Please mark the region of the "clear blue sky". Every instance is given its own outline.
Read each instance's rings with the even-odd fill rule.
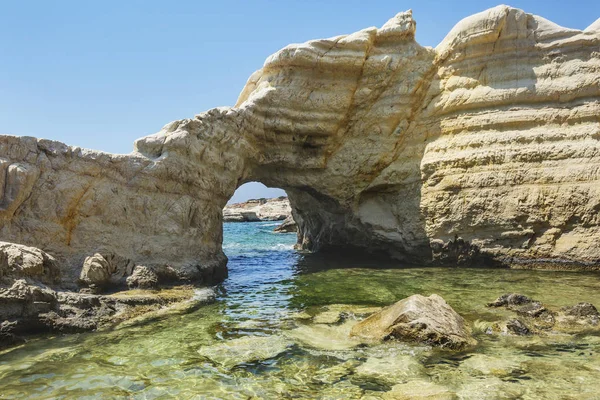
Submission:
[[[494,1],[471,0],[455,1],[368,1],[363,0],[241,1],[54,1],[0,0],[0,133],[43,137],[85,147],[119,153],[129,153],[136,138],[156,132],[169,121],[189,117],[213,107],[233,104],[250,74],[261,67],[266,57],[289,43],[350,33],[369,26],[380,26],[398,12],[411,9],[417,22],[417,40],[423,45],[436,46],[458,20],[501,3]],[[600,17],[600,0],[578,1],[513,1],[508,4],[545,17],[563,26],[583,29]],[[268,196],[274,194],[254,186],[235,198]]]

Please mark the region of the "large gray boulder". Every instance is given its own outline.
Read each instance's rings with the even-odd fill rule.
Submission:
[[[413,295],[381,310],[355,325],[350,332],[351,336],[369,341],[378,341],[394,339],[416,342],[452,349],[461,349],[476,344],[476,342],[471,335],[471,331],[465,320],[448,305],[445,300],[436,294],[429,296]]]

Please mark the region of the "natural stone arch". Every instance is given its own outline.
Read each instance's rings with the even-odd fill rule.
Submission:
[[[263,68],[251,76],[235,107],[216,108],[192,118],[169,123],[159,133],[137,140],[133,155],[115,155],[90,151],[49,141],[5,136],[0,138],[0,175],[5,176],[0,214],[2,239],[40,247],[62,260],[67,276],[75,277],[85,256],[104,252],[164,270],[182,280],[214,280],[223,279],[226,260],[222,251],[222,209],[239,185],[251,179],[287,190],[301,231],[301,244],[312,251],[342,245],[386,252],[394,258],[428,264],[455,265],[481,256],[498,263],[599,267],[600,205],[600,121],[600,62],[596,46],[600,37],[597,22],[584,31],[562,28],[544,19],[507,6],[499,6],[461,21],[435,49],[420,46],[414,39],[415,25],[411,12],[401,13],[379,28],[368,28],[353,34],[288,46],[268,59]]]

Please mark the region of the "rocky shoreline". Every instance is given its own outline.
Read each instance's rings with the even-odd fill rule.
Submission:
[[[106,260],[99,253],[85,260],[79,280],[80,290],[75,292],[73,283],[62,280],[59,264],[53,257],[39,249],[0,241],[0,348],[12,346],[24,342],[26,337],[33,334],[57,332],[62,333],[73,333],[112,328],[122,322],[135,319],[145,320],[164,314],[188,310],[215,301],[215,290],[209,287],[200,288],[192,285],[166,285],[164,279],[159,282],[158,275],[153,269],[142,266],[134,266],[121,260]],[[129,268],[115,268],[119,261]]]
[[[280,197],[267,199],[266,198],[256,199],[251,199],[241,203],[236,203],[228,205],[223,209],[223,222],[248,222],[271,221],[283,221],[280,225],[275,228],[273,232],[282,233],[290,233],[298,231],[298,227],[293,218],[291,206],[289,200],[285,195]]]
[[[277,198],[269,198],[251,199],[241,203],[228,204],[223,210],[223,222],[247,222],[270,221],[282,221],[291,216],[292,211],[289,200],[285,195]]]
[[[461,20],[436,48],[422,46],[415,41],[416,25],[411,11],[399,13],[379,28],[368,28],[353,34],[291,45],[272,55],[248,81],[234,107],[221,107],[165,125],[158,133],[136,140],[132,154],[108,154],[44,139],[0,135],[0,304],[3,332],[10,336],[22,327],[100,326],[96,323],[73,323],[88,315],[116,315],[124,303],[105,294],[124,289],[156,289],[165,285],[213,285],[227,277],[227,258],[222,250],[223,221],[285,221],[279,231],[298,231],[298,248],[308,252],[336,249],[383,253],[400,263],[433,266],[494,266],[543,269],[600,270],[600,163],[600,101],[598,47],[600,23],[594,23],[584,30],[568,29],[522,10],[502,5]],[[261,199],[224,207],[239,185],[250,180],[285,189],[290,199]],[[310,93],[310,102],[297,93]]]

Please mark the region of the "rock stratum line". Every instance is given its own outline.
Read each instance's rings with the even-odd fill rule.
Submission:
[[[446,265],[486,263],[531,267],[600,268],[600,19],[583,31],[563,28],[543,18],[506,6],[499,6],[460,21],[435,49],[417,44],[411,11],[400,13],[378,29],[373,27],[348,35],[290,45],[268,58],[262,68],[250,77],[235,107],[215,108],[189,119],[169,123],[159,133],[136,140],[133,154],[114,155],[28,137],[0,136],[0,239],[41,248],[60,262],[64,281],[76,280],[85,258],[96,254],[154,268],[177,280],[221,280],[226,274],[226,258],[222,251],[222,209],[237,187],[251,180],[287,190],[299,231],[299,246],[310,251],[346,246],[382,251],[405,262]]]

